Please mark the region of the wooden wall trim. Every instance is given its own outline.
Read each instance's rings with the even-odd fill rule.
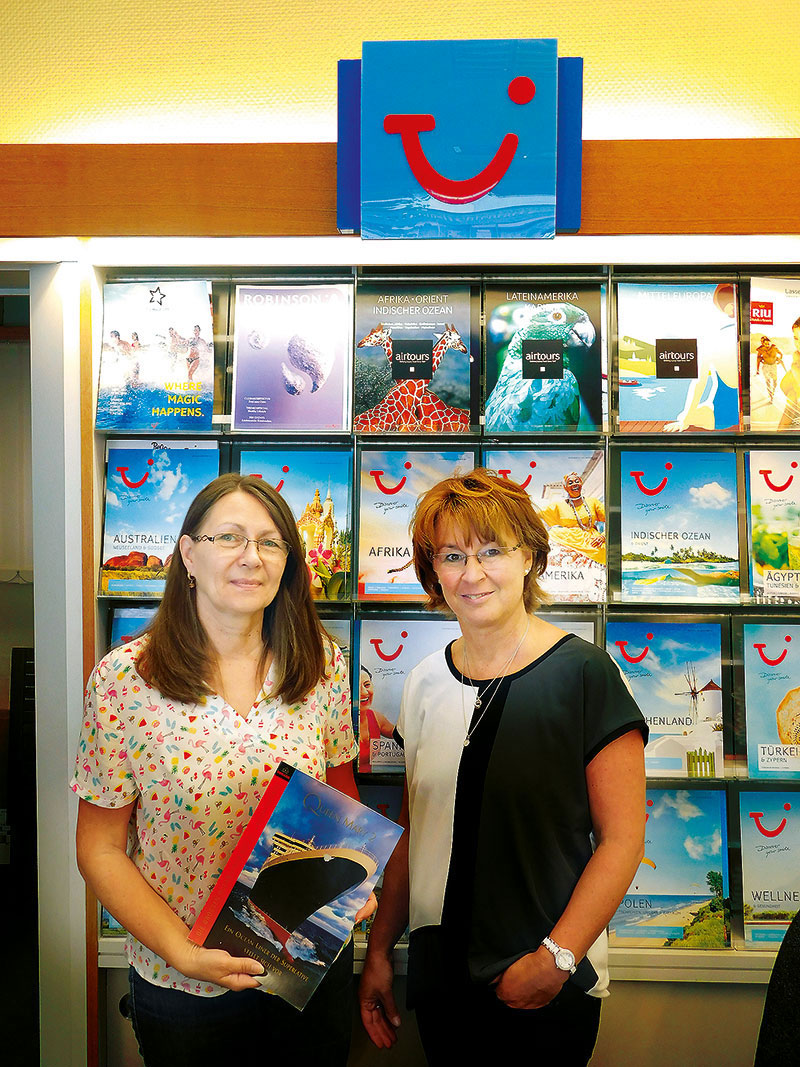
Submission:
[[[324,143],[306,144],[0,145],[0,237],[110,236],[327,236],[336,234],[336,145]],[[799,234],[800,220],[796,185],[800,167],[800,139],[732,139],[664,141],[584,141],[584,199],[582,235],[672,234]]]

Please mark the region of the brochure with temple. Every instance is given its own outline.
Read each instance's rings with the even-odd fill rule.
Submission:
[[[364,905],[403,831],[401,827],[377,812],[289,764],[281,763],[234,849],[192,929],[190,939],[197,944],[255,958],[265,969],[259,980],[262,990],[278,995],[298,1009],[303,1008],[352,933],[356,912]]]
[[[750,430],[757,432],[797,432],[800,427],[800,278],[782,278],[752,277],[750,284],[750,363],[749,372],[750,394]]]
[[[788,927],[800,907],[800,888],[797,877],[800,860],[800,791],[793,789],[782,789],[775,791],[742,791],[739,796],[745,945],[751,948],[770,948],[782,941]]]
[[[609,925],[609,945],[620,948],[722,949],[730,946],[731,936],[725,793],[723,789],[691,788],[676,789],[648,789],[646,795],[645,853],[634,878]]]
[[[700,619],[663,622],[650,618],[609,619],[606,626],[606,648],[625,676],[646,719],[650,732],[645,752],[645,772],[651,777],[724,778],[723,688],[721,642],[721,622]]]
[[[800,626],[783,617],[768,620],[742,622],[742,658],[744,666],[744,698],[747,741],[748,773],[751,778],[800,778]]]
[[[214,363],[211,285],[210,281],[162,279],[149,282],[109,282],[104,285],[103,306],[103,332],[96,423],[98,430],[151,431],[189,433],[211,430],[214,398]]]
[[[409,283],[372,280],[358,284],[356,295],[356,336],[354,378],[354,432],[362,434],[389,434],[393,433],[436,434],[464,433],[477,430],[480,372],[479,287],[441,279],[436,281]]]
[[[352,451],[348,449],[302,449],[278,446],[273,448],[247,449],[240,453],[240,474],[262,477],[285,498],[295,517],[299,534],[305,550],[305,561],[310,573],[312,594],[319,601],[337,601],[349,599],[350,590],[352,534],[351,513],[352,478]]]
[[[550,545],[547,569],[539,581],[554,603],[603,603],[606,596],[606,521],[604,452],[600,449],[555,448],[535,451],[488,449],[484,451],[484,465],[525,488],[533,504],[547,525]]]
[[[117,440],[108,442],[105,505],[105,516],[100,577],[100,594],[118,596],[160,597],[163,592],[169,561],[176,546],[181,525],[189,505],[200,490],[219,475],[219,455],[217,442],[208,440],[156,442],[140,440]]]
[[[761,602],[796,603],[800,601],[800,450],[751,451],[747,456],[747,508],[749,535],[750,586],[753,596]]]

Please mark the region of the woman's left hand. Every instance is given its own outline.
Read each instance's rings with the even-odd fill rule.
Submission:
[[[355,925],[370,917],[374,914],[378,906],[377,898],[374,892],[372,892],[367,900],[360,910],[356,913],[355,920]]]
[[[494,984],[497,997],[509,1007],[516,1009],[535,1009],[545,1006],[558,994],[569,976],[568,972],[559,970],[555,965],[554,957],[541,945],[536,951],[527,954],[509,966]]]

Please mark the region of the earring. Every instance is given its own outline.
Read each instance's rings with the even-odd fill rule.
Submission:
[[[196,581],[195,576],[191,574],[187,574],[188,584],[190,589],[194,589],[196,586]]]

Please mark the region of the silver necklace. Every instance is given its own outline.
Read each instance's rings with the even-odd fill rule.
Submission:
[[[482,697],[477,689],[472,712],[482,709],[478,718],[470,729],[464,700],[465,678],[464,673],[460,671],[462,686],[461,691],[462,713],[466,735],[463,744],[464,749],[470,744],[470,740],[485,714],[492,700],[499,690],[506,673],[513,662],[529,632],[530,622],[529,615],[526,628],[518,644],[499,673],[487,686]],[[468,660],[466,641],[464,638],[463,660],[469,676],[473,677]]]

